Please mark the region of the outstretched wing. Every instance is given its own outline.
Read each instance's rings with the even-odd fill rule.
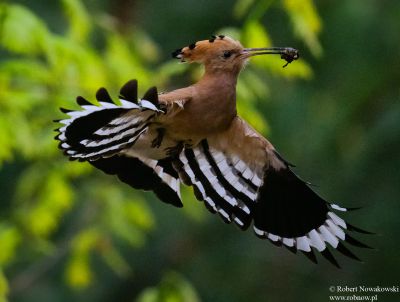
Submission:
[[[81,106],[82,110],[75,111],[61,108],[61,111],[69,115],[68,119],[57,121],[65,125],[57,130],[61,133],[56,138],[61,141],[60,146],[71,159],[77,159],[82,161],[89,160],[95,160],[99,158],[111,156],[133,145],[143,133],[147,131],[148,126],[156,115],[163,112],[158,108],[158,102],[157,91],[155,87],[149,89],[141,101],[137,101],[137,82],[133,80],[124,85],[121,89],[120,105],[113,102],[106,89],[101,88],[97,91],[96,96],[100,106],[94,105],[82,97],[77,97],[77,103]]]
[[[318,251],[333,264],[338,266],[337,262],[328,249],[328,245],[349,257],[359,260],[352,252],[345,247],[344,242],[360,247],[368,247],[345,233],[349,231],[363,231],[350,225],[333,212],[348,210],[327,202],[315,193],[305,182],[298,178],[290,168],[290,164],[281,158],[270,143],[240,118],[236,118],[229,129],[225,132],[208,138],[195,147],[184,149],[174,163],[182,182],[193,187],[197,199],[204,201],[206,207],[213,213],[218,213],[226,223],[233,222],[245,231],[253,222],[254,233],[259,237],[267,239],[276,245],[282,245],[295,252],[299,250],[306,254],[310,260],[317,262],[313,250]]]
[[[77,97],[77,103],[81,106],[81,110],[72,110],[60,109],[70,117],[67,119],[56,121],[64,125],[56,130],[60,133],[55,138],[60,141],[59,146],[71,160],[88,161],[94,166],[108,174],[117,175],[120,180],[137,189],[152,190],[163,201],[181,207],[180,192],[180,182],[177,174],[172,165],[171,159],[153,160],[141,156],[137,149],[143,139],[147,143],[145,151],[161,152],[158,146],[152,146],[151,139],[152,139],[150,126],[154,118],[164,113],[159,104],[157,91],[155,87],[149,89],[141,99],[137,100],[137,83],[135,79],[125,84],[120,91],[120,104],[114,103],[106,89],[102,88],[95,94],[100,106],[93,104],[81,97]],[[153,138],[157,141],[157,137]]]

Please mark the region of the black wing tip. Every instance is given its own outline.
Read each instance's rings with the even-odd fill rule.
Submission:
[[[303,251],[302,252],[309,260],[315,264],[318,264],[318,262],[315,254],[312,249],[309,252]]]
[[[349,207],[339,206],[339,205],[332,202],[325,201],[327,202],[326,203],[330,209],[334,211],[343,213],[344,212],[349,212],[358,210],[363,209],[365,208],[363,207]]]
[[[163,184],[160,179],[160,186],[156,188],[152,189],[157,197],[162,201],[168,204],[170,204],[178,208],[182,208],[183,206],[182,202],[177,193],[165,184]]]
[[[294,246],[290,246],[292,247],[285,245],[284,245],[287,249],[288,250],[292,253],[295,254],[297,254],[297,248]]]
[[[359,241],[347,234],[345,236],[345,242],[346,242],[352,245],[357,247],[369,249],[374,250],[376,250],[376,248],[369,246]]]
[[[120,90],[120,96],[125,100],[129,101],[133,103],[137,103],[138,102],[137,98],[138,92],[138,81],[135,79],[131,79],[133,80],[130,80],[123,85]]]
[[[208,202],[204,202],[204,204],[207,210],[213,214],[217,213],[216,212],[216,211]]]
[[[59,108],[61,112],[67,114],[73,111],[73,110],[68,109],[61,107]]]
[[[276,246],[279,247],[281,247],[283,243],[282,242],[281,240],[274,241],[268,238],[268,239],[270,242],[271,243]]]
[[[105,102],[109,103],[114,104],[114,103],[111,97],[106,88],[102,87],[98,89],[96,93],[96,99],[100,102]]]
[[[76,103],[77,101],[78,105],[82,106],[89,105],[94,105],[88,101],[88,100],[81,96],[77,96],[76,99]]]
[[[365,208],[363,207],[350,207],[345,209],[348,211],[354,211],[359,210]]]
[[[379,234],[372,232],[364,230],[348,223],[346,223],[347,229],[347,230],[360,233],[370,235],[379,235]]]
[[[224,223],[229,224],[231,223],[231,220],[230,220],[221,213],[218,211],[217,212],[218,216],[221,218]]]
[[[150,88],[149,88],[144,95],[142,99],[150,102],[157,106],[159,105],[158,96],[158,92],[156,87],[154,86]]]
[[[362,262],[362,260],[352,252],[341,242],[340,241],[335,249],[344,255],[354,260],[356,260],[360,262]]]
[[[183,164],[177,157],[176,159],[172,161],[172,165],[175,170],[176,170],[178,174],[180,179],[181,179],[182,183],[188,186],[192,186],[192,183],[190,178],[184,170],[183,168]],[[202,198],[201,200],[203,200]],[[196,197],[197,199],[197,196]]]
[[[341,269],[341,267],[333,255],[329,250],[330,249],[326,248],[324,250],[320,252],[322,256],[326,259],[332,264],[339,269]]]
[[[262,235],[258,233],[254,232],[254,233],[256,236],[257,237],[261,239],[266,239],[267,237],[264,232]]]
[[[197,186],[193,186],[193,191],[195,198],[199,201],[203,201],[203,199],[204,201],[203,196],[201,192],[198,188]],[[208,204],[207,202],[206,204]],[[215,211],[214,212],[215,214]]]

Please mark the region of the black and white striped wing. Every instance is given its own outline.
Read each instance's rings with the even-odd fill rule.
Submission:
[[[58,128],[59,133],[56,137],[60,142],[59,146],[70,159],[74,160],[89,161],[118,154],[122,150],[126,149],[134,145],[141,135],[146,132],[148,126],[156,115],[162,113],[159,107],[156,87],[150,89],[141,100],[137,101],[137,82],[133,80],[124,85],[121,89],[120,105],[113,102],[106,89],[102,88],[96,93],[96,97],[99,103],[99,106],[94,105],[82,97],[77,97],[77,103],[81,106],[81,110],[72,110],[62,109],[60,110],[70,116],[68,119],[57,121],[65,126]]]
[[[177,172],[173,169],[171,159],[155,160],[131,157],[123,155],[115,155],[108,158],[101,158],[94,161],[89,161],[92,165],[106,173],[106,174],[115,175],[123,182],[138,190],[153,191],[161,201],[171,204],[178,207],[182,207],[180,191],[180,181]]]
[[[227,223],[233,222],[243,230],[248,228],[252,220],[252,211],[256,203],[258,187],[262,184],[262,175],[249,169],[239,157],[229,157],[221,151],[209,147],[207,140],[203,140],[199,145],[193,148],[185,148],[173,164],[176,168],[183,183],[193,186],[196,198],[204,202],[206,207],[213,213],[218,213],[223,220]]]
[[[56,130],[60,133],[55,138],[60,141],[59,146],[71,160],[88,161],[94,166],[108,174],[117,175],[120,180],[137,189],[152,190],[163,201],[182,208],[180,196],[180,181],[176,172],[172,167],[171,159],[153,160],[134,154],[135,144],[141,136],[145,134],[154,117],[164,112],[159,107],[157,91],[155,88],[150,88],[141,100],[137,100],[137,83],[135,79],[125,84],[120,91],[120,104],[114,103],[105,88],[99,89],[96,96],[100,106],[95,105],[80,97],[76,99],[82,110],[61,110],[69,115],[68,119],[56,121],[65,125]]]
[[[345,255],[354,259],[359,260],[343,243],[344,242],[360,247],[368,247],[352,237],[346,231],[355,231],[363,233],[368,233],[347,223],[334,212],[348,210],[333,204],[329,204],[315,193],[309,186],[292,172],[289,166],[275,151],[265,153],[273,157],[268,159],[258,167],[245,162],[238,156],[210,145],[207,140],[203,140],[200,144],[192,148],[185,148],[174,163],[182,182],[193,187],[196,198],[204,202],[207,209],[213,213],[217,213],[227,223],[233,222],[245,231],[253,221],[254,233],[259,237],[267,239],[276,245],[286,247],[294,252],[301,251],[311,260],[317,262],[313,250],[318,251],[335,266],[339,266],[336,260],[327,247],[330,246]]]

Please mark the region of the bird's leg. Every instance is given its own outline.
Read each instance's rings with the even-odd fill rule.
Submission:
[[[176,145],[165,149],[166,153],[169,157],[174,157],[178,156],[181,152],[185,145],[183,141],[179,141]]]
[[[153,148],[159,148],[161,146],[165,133],[165,129],[163,128],[157,128],[157,137],[152,141],[151,146]]]

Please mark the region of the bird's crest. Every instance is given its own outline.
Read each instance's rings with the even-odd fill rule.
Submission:
[[[222,35],[216,36],[212,35],[210,39],[196,42],[182,48],[176,50],[172,53],[172,57],[179,59],[183,62],[195,62],[202,63],[209,67],[209,70],[224,70],[229,72],[240,71],[243,67],[248,59],[253,56],[269,54],[279,54],[286,62],[285,67],[290,63],[299,58],[299,54],[298,50],[290,47],[273,47],[251,48],[244,48],[239,41],[227,36]]]
[[[243,47],[240,42],[230,37],[222,35],[217,36],[213,35],[208,40],[204,40],[198,41],[182,48],[176,50],[172,53],[172,57],[179,59],[183,62],[200,62],[204,63],[209,58],[215,57],[215,55],[219,55],[224,56],[224,50],[226,58],[230,56],[230,52],[239,52],[243,50]]]

